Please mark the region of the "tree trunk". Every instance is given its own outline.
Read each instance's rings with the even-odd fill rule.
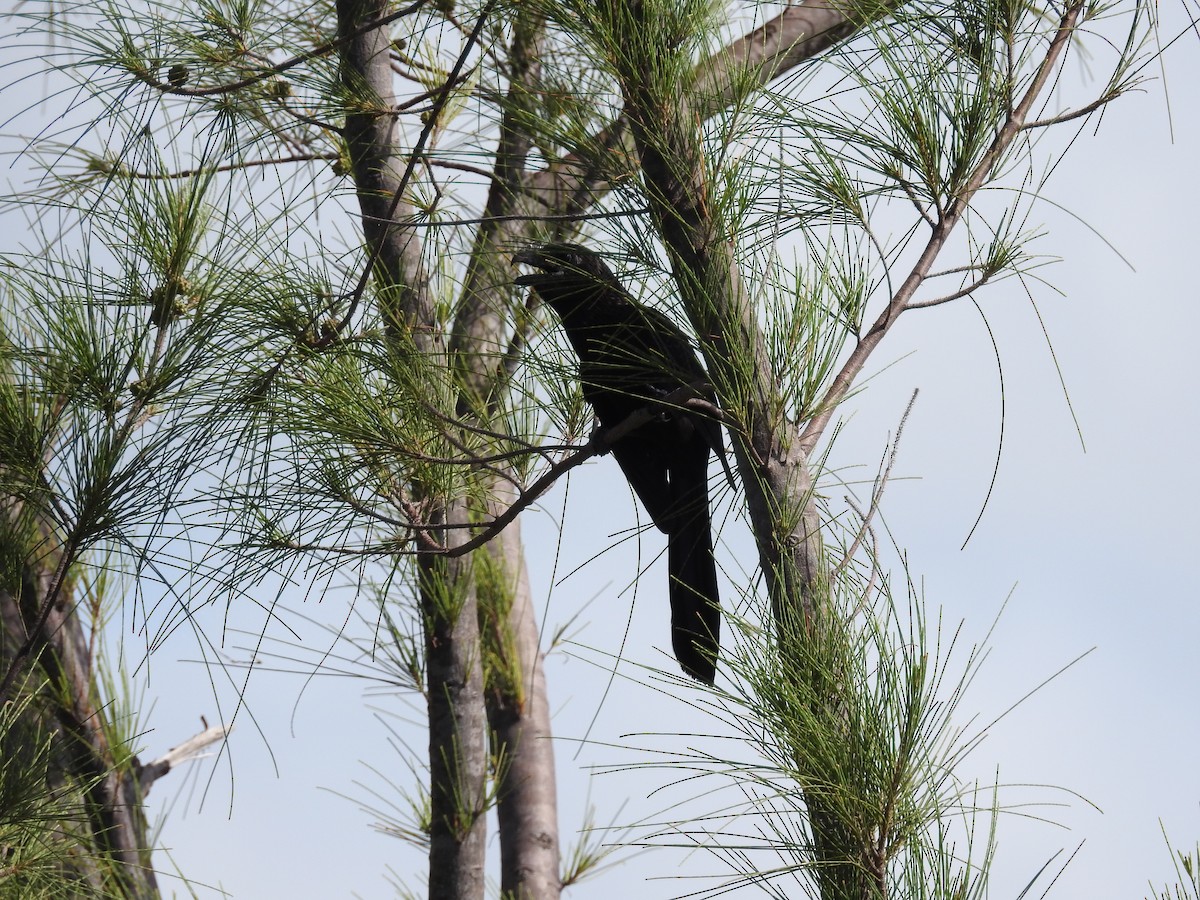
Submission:
[[[487,768],[482,666],[475,587],[470,559],[425,555],[418,558],[420,602],[425,623],[431,807],[429,869],[429,900],[481,900],[484,895],[484,869],[486,846],[485,788]],[[443,518],[430,524],[464,525],[467,521],[467,507],[462,500],[449,503]],[[450,541],[461,540],[466,530],[457,527],[446,531]]]
[[[426,651],[431,813],[428,893],[432,900],[479,900],[483,897],[486,826],[485,807],[487,761],[486,728],[476,592],[471,560],[427,554],[418,556],[418,598],[424,626]],[[365,290],[368,277],[374,276],[386,325],[401,349],[413,349],[444,372],[446,356],[417,234],[405,222],[415,211],[405,199],[405,189],[423,148],[399,146],[390,60],[391,42],[388,26],[380,24],[390,9],[386,0],[337,0],[343,83],[347,96],[345,132],[362,218],[368,261],[350,309]],[[471,517],[467,501],[428,494],[421,485],[413,485],[414,493],[435,507],[427,523],[452,546],[463,541]]]
[[[142,900],[159,897],[136,770],[136,759],[128,748],[111,746],[105,706],[98,701],[92,654],[76,609],[74,592],[69,581],[60,587],[42,629],[34,637],[24,671],[16,675],[13,694],[34,689],[39,691],[39,700],[28,714],[42,716],[41,727],[57,731],[55,760],[47,776],[47,792],[80,792],[87,821],[79,823],[91,834],[82,853],[74,853],[63,876],[81,878],[106,895]],[[37,624],[45,598],[49,596],[55,577],[67,577],[40,564],[25,564],[17,592],[0,586],[0,667],[7,670],[15,649],[23,644]],[[43,672],[47,682],[38,689],[37,667]]]
[[[836,727],[841,701],[836,694],[836,680],[819,667],[826,656],[819,649],[832,612],[829,607],[819,517],[806,455],[801,451],[798,430],[787,417],[751,302],[743,287],[731,243],[726,240],[718,203],[711,193],[705,152],[688,103],[678,102],[679,85],[664,86],[659,68],[633,51],[628,68],[620,73],[625,107],[643,170],[651,213],[671,260],[672,274],[701,343],[721,406],[741,425],[731,431],[761,566],[774,613],[778,652],[789,661],[780,672],[805,682],[796,692],[812,697],[814,717]],[[814,772],[810,784],[803,786],[813,838],[816,876],[826,900],[863,900],[872,896],[872,883],[852,830],[841,820],[836,806],[826,802],[824,787],[839,784],[838,772]],[[821,689],[811,690],[810,682],[820,682]]]
[[[518,519],[475,555],[478,562],[489,570],[486,592],[476,570],[485,653],[486,700],[496,772],[501,868],[501,896],[513,900],[557,900],[561,891],[556,786],[549,710],[538,626],[534,613]],[[543,25],[535,9],[522,6],[516,16],[508,58],[509,89],[501,121],[492,180],[480,227],[475,240],[451,342],[460,380],[460,415],[489,423],[502,403],[509,355],[525,341],[524,325],[513,326],[510,254],[514,246],[541,235],[545,226],[513,215],[522,200],[520,187],[531,142],[521,125],[538,81]],[[489,515],[496,516],[517,499],[513,482],[499,478],[487,487]]]
[[[488,649],[487,704],[494,758],[498,760],[497,792],[501,862],[501,896],[513,900],[557,900],[561,892],[555,767],[547,693],[539,635],[522,548],[518,520],[479,552],[490,555],[490,603],[481,603],[481,613],[491,633],[483,638]],[[515,491],[507,481],[508,491],[495,490],[496,507],[506,506],[515,499]]]

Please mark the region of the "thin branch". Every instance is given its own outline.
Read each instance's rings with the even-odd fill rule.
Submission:
[[[1079,108],[1072,110],[1047,118],[1029,122],[1022,126],[1025,130],[1043,128],[1067,122],[1086,116],[1111,102],[1118,96],[1120,92],[1107,92],[1099,98]]]
[[[933,307],[954,301],[968,296],[989,282],[995,273],[988,272],[971,284],[949,294],[936,298],[920,301],[911,301],[904,305],[904,311]],[[936,277],[931,274],[928,278]]]
[[[1026,118],[1068,45],[1078,19],[1085,6],[1084,0],[1075,0],[1065,11],[1044,58],[1021,101],[1014,108],[967,180],[962,190],[950,203],[910,273],[871,328],[850,354],[817,407],[821,411],[808,422],[801,435],[801,449],[809,454],[827,426],[835,410],[849,392],[871,354],[907,307],[916,291],[926,279],[933,264],[944,248],[951,233],[1002,156],[1025,125]]]
[[[891,1],[878,5],[853,3],[842,0],[812,0],[801,5],[790,6],[773,19],[751,32],[733,41],[722,50],[697,66],[697,87],[700,95],[707,95],[707,108],[700,111],[711,115],[720,108],[737,101],[745,91],[766,84],[852,35],[863,25],[864,13],[871,12],[881,17],[897,4]]]
[[[465,225],[499,223],[574,223],[619,218],[634,218],[643,216],[649,211],[645,206],[640,208],[587,213],[581,212],[554,214],[538,214],[527,212],[501,215],[422,221],[405,221],[401,223],[407,228],[421,229],[451,228]],[[458,164],[447,168],[467,169],[465,165]],[[491,173],[482,173],[489,177]]]
[[[146,795],[155,781],[169,773],[173,769],[185,762],[200,758],[207,747],[226,739],[233,726],[218,725],[209,727],[185,741],[151,762],[141,766],[136,773],[142,796]]]
[[[859,511],[850,498],[846,498],[859,514],[862,521],[861,526],[854,540],[846,551],[842,560],[831,570],[834,576],[840,573],[849,563],[860,546],[865,533],[870,530],[870,522],[878,510],[885,489],[890,479],[897,457],[900,441],[907,421],[915,404],[919,391],[915,388],[897,427],[897,431],[886,459],[885,467],[873,486],[870,503],[865,513]]]
[[[335,161],[340,157],[336,152],[319,154],[315,153],[300,154],[284,157],[250,160],[216,166],[188,169],[165,173],[150,173],[124,168],[115,169],[117,173],[135,180],[153,181],[187,179],[203,174],[219,173],[299,162],[322,161]]]
[[[733,102],[741,91],[763,86],[854,34],[863,22],[847,4],[839,1],[815,0],[810,3],[790,6],[773,19],[751,32],[733,40],[721,50],[697,64],[697,88],[706,98],[699,113],[704,119]],[[576,155],[567,153],[552,162],[545,170],[530,174],[523,187],[531,202],[576,215],[596,203],[612,187],[606,181],[596,180],[595,172]],[[593,144],[612,149],[623,147],[630,140],[628,115],[623,114],[594,137]],[[877,9],[881,18],[890,5]]]
[[[383,27],[416,11],[426,4],[427,0],[416,0],[412,4],[388,15],[364,24],[350,33],[329,40],[305,52],[238,81],[206,88],[188,88],[160,81],[143,70],[129,70],[137,79],[163,93],[189,97],[203,97],[230,93],[269,79],[304,63],[329,53],[373,30]]]
[[[936,228],[937,222],[929,212],[921,201],[917,196],[910,182],[906,179],[898,178],[900,185],[922,219],[932,228]]]
[[[649,403],[637,410],[611,429],[596,429],[583,447],[554,464],[519,496],[504,512],[497,516],[475,537],[461,545],[440,550],[443,556],[454,557],[464,555],[488,543],[523,511],[543,495],[560,477],[594,456],[607,454],[614,443],[656,418],[665,406],[687,407],[695,396],[696,386],[688,384],[675,390],[660,402]]]
[[[435,103],[438,97],[442,95],[447,91],[469,80],[475,69],[470,70],[472,71],[459,74],[452,81],[448,81],[444,84],[416,95],[393,107],[393,113],[406,112],[417,112],[432,115],[435,108]],[[417,104],[425,101],[430,101],[431,105],[420,110],[413,109]]]

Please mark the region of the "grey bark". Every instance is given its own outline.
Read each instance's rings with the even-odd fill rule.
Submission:
[[[506,617],[494,624],[504,632],[496,643],[504,649],[496,671],[489,674],[488,711],[495,755],[502,761],[498,777],[497,794],[501,858],[501,896],[515,900],[555,900],[561,892],[555,765],[544,663],[520,534],[519,520],[505,530],[482,551],[491,554],[505,581],[502,590],[510,602]],[[509,505],[515,498],[515,490],[506,482],[507,490],[497,489],[493,496],[497,505]]]
[[[71,790],[81,790],[94,854],[80,853],[68,865],[98,891],[135,900],[150,900],[159,896],[134,756],[111,747],[106,728],[106,709],[98,703],[92,656],[76,608],[70,583],[61,586],[40,631],[33,635],[32,648],[24,671],[16,676],[16,684],[32,690],[40,680],[34,672],[39,668],[47,681],[37,708],[47,711],[42,726],[57,731],[55,765],[61,769],[47,773],[47,790],[69,785]],[[0,617],[5,625],[0,636],[0,664],[8,666],[14,649],[25,642],[41,616],[44,599],[50,595],[57,572],[45,566],[26,563],[16,592],[0,586]]]
[[[544,218],[569,217],[587,209],[609,187],[599,175],[569,157],[534,175],[523,171],[528,142],[507,114],[502,124],[493,184],[473,254],[452,342],[453,358],[468,389],[462,411],[485,412],[500,371],[494,363],[522,337],[512,333],[504,340],[510,297],[504,290],[504,248],[545,233]],[[507,761],[499,788],[503,891],[540,898],[558,896],[558,847],[548,709],[535,623],[529,601],[519,534],[514,522],[491,549],[515,579],[508,629],[517,650],[524,694],[488,696],[488,708],[495,739]],[[380,102],[376,110],[348,115],[346,128],[368,246],[396,305],[395,319],[426,353],[437,343],[417,239],[396,223],[411,211],[400,200],[402,180],[395,148],[391,75],[386,66],[386,36],[381,28],[350,41],[342,50],[348,84],[363,83]],[[797,585],[813,580],[820,555],[812,550],[817,531],[807,467],[787,423],[773,419],[769,368],[759,365],[757,383],[742,388],[756,399],[745,406],[752,411],[749,441],[735,447],[743,473],[758,473],[746,482],[751,515],[759,534],[777,534],[779,521],[791,521],[786,540],[759,546],[772,597],[805,597]],[[458,782],[457,797],[478,797],[482,787],[468,759],[457,754],[467,746],[434,741],[432,728],[466,737],[460,729],[474,729],[472,701],[477,663],[465,658],[472,636],[465,618],[476,600],[461,569],[434,571],[438,564],[424,559],[421,570],[428,576],[448,576],[464,593],[458,620],[431,627],[427,641],[430,657],[431,762],[447,766],[433,776],[435,790]],[[734,67],[753,67],[764,81],[820,51],[856,27],[844,13],[825,7],[790,11],[729,47],[711,71],[712,92],[728,92]],[[476,886],[475,846],[482,850],[481,819],[468,831],[448,827],[440,837],[455,835],[442,862],[431,861],[431,896],[467,896]],[[716,346],[754,346],[760,363],[767,359],[743,296],[728,312],[740,334],[725,334]],[[383,4],[338,0],[339,26],[345,36],[386,12]],[[524,50],[520,28],[512,52],[514,87],[536,74],[536,51]],[[618,121],[602,138],[618,153],[633,149],[625,121]],[[436,811],[452,806],[452,797],[434,798],[435,845],[439,829],[455,820]],[[709,269],[733,277],[731,256]],[[675,242],[673,246],[703,246],[703,242]],[[519,100],[510,89],[509,113]],[[474,800],[459,809],[460,815],[473,809]],[[446,884],[433,878],[448,871]]]
[[[783,672],[806,681],[821,682],[824,689],[811,692],[816,704],[837,707],[836,687],[823,670],[808,671],[806,645],[821,641],[828,615],[824,553],[808,458],[801,448],[797,426],[788,418],[751,304],[740,279],[732,245],[726,239],[711,191],[706,156],[689,105],[676,100],[677,86],[664,84],[650,60],[630,55],[630,64],[618,74],[626,109],[641,164],[652,217],[669,255],[673,277],[701,344],[721,407],[734,418],[733,442],[759,556],[775,617],[775,638],[782,654],[794,660]],[[844,900],[870,897],[872,879],[856,850],[855,838],[820,792],[804,789],[822,896]],[[838,784],[836,773],[818,774],[817,783]],[[640,3],[633,3],[633,21],[639,17]]]
[[[483,897],[486,826],[484,811],[487,762],[486,731],[476,597],[469,560],[423,555],[418,558],[418,592],[425,633],[431,806],[429,866],[430,900],[478,900]],[[390,62],[391,39],[387,27],[367,28],[365,24],[383,19],[387,11],[387,0],[338,0],[337,9],[343,79],[348,105],[344,132],[351,158],[369,261],[359,292],[365,289],[365,277],[374,276],[390,333],[403,349],[411,347],[429,361],[444,356],[419,238],[404,222],[415,212],[404,200],[404,191],[422,147],[399,148]],[[431,505],[430,527],[448,526],[446,544],[462,541],[470,517],[466,499],[428,495],[422,485],[413,485],[413,492]]]
[[[734,446],[747,497],[752,526],[773,608],[780,654],[792,663],[782,671],[805,682],[796,694],[813,697],[814,715],[833,725],[844,719],[837,672],[823,669],[820,648],[831,621],[819,517],[807,455],[869,355],[904,310],[973,197],[1020,130],[1070,36],[1081,7],[1077,4],[1065,11],[1060,27],[1035,78],[960,193],[940,218],[918,263],[838,374],[818,410],[798,410],[798,418],[811,420],[804,434],[786,414],[746,295],[710,189],[703,146],[694,126],[693,110],[656,80],[658,70],[647,61],[643,69],[632,52],[627,67],[619,72],[625,110],[640,160],[652,216],[670,257],[673,277],[703,347],[722,407],[742,426],[734,429]],[[812,789],[803,785],[817,866],[814,870],[823,897],[851,900],[879,897],[886,884],[886,861],[826,797],[821,786],[838,784],[837,774],[816,772]],[[624,8],[638,16],[638,0]]]
[[[518,900],[557,900],[561,891],[556,787],[550,716],[537,621],[534,614],[518,519],[482,549],[504,582],[497,592],[504,601],[497,610],[481,611],[481,621],[498,632],[488,641],[496,656],[488,662],[485,699],[494,757],[500,761],[495,778],[501,861],[501,896]],[[540,230],[536,223],[509,218],[520,202],[520,187],[532,141],[521,124],[529,109],[539,72],[543,24],[535,10],[525,7],[518,11],[508,58],[509,85],[483,220],[476,236],[455,321],[451,348],[460,377],[460,414],[490,423],[507,389],[507,364],[525,343],[521,325],[513,326],[510,257],[513,246]],[[500,479],[488,486],[488,512],[494,517],[515,501],[514,481]]]
[[[369,261],[359,293],[365,288],[365,277],[375,275],[389,326],[424,352],[434,349],[436,338],[433,326],[435,316],[428,275],[422,259],[422,243],[412,228],[399,224],[413,215],[415,210],[404,198],[404,182],[411,172],[415,160],[402,167],[403,151],[398,145],[396,107],[389,56],[391,41],[388,27],[365,28],[365,24],[382,19],[388,11],[387,0],[337,0],[337,10],[343,86],[349,102],[343,133],[349,150]]]
[[[425,623],[431,807],[429,866],[429,900],[480,900],[484,894],[484,868],[486,849],[485,785],[487,756],[482,667],[475,588],[470,568],[470,558],[450,559],[430,554],[418,557],[420,602]],[[444,522],[435,520],[432,524],[464,525],[468,519],[464,502],[450,502]],[[453,541],[466,532],[459,528],[447,531]]]

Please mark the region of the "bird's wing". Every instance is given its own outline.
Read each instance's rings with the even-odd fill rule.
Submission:
[[[653,336],[652,341],[666,368],[666,374],[676,387],[688,384],[696,386],[698,395],[716,407],[716,398],[706,371],[700,361],[694,344],[678,326],[666,316],[656,310],[641,307],[645,317],[647,332]],[[693,419],[699,432],[703,435],[710,449],[717,455],[731,487],[735,487],[735,483],[724,445],[720,421],[712,416],[707,416],[693,410]]]

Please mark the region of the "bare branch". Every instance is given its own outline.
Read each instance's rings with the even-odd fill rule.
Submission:
[[[904,307],[904,311],[933,307],[954,301],[968,296],[988,283],[994,274],[993,272],[987,272],[973,283],[951,293],[940,297],[927,300],[907,302]]]
[[[607,454],[614,443],[649,422],[661,413],[662,407],[684,403],[694,397],[695,387],[687,385],[671,393],[660,403],[646,404],[612,429],[596,429],[583,447],[554,464],[519,496],[504,512],[498,515],[475,537],[461,545],[442,549],[442,554],[451,557],[461,556],[486,544],[507,527],[516,517],[544,494],[560,477],[594,456]]]
[[[698,114],[709,117],[755,85],[761,87],[854,34],[864,23],[883,17],[891,7],[888,3],[856,9],[838,0],[816,0],[812,3],[790,6],[769,22],[739,38],[696,66],[698,91],[704,103]],[[539,216],[538,204],[565,216],[579,216],[612,188],[575,154],[567,154],[525,179],[524,189],[528,199],[522,215]],[[635,154],[627,115],[623,115],[596,136],[594,142],[616,153]]]
[[[1026,123],[1022,127],[1027,130],[1043,128],[1071,121],[1088,115],[1113,101],[1120,93],[1111,91],[1106,93],[1099,98],[1079,108],[1055,115],[1055,116]]]
[[[162,93],[191,97],[203,97],[231,93],[275,77],[308,61],[324,56],[348,43],[413,13],[426,4],[427,0],[416,0],[412,4],[378,19],[361,25],[353,31],[322,43],[310,50],[273,65],[255,74],[234,82],[205,88],[189,88],[159,80],[145,70],[130,70],[131,74],[139,80]]]
[[[370,251],[359,281],[348,297],[347,311],[335,330],[340,331],[348,326],[377,266],[383,265],[388,286],[401,291],[388,315],[395,327],[403,323],[420,350],[432,350],[435,313],[419,245],[410,229],[400,222],[413,216],[404,195],[444,109],[497,0],[488,0],[438,95],[415,144],[409,152],[404,171],[397,176],[392,116],[384,111],[347,114],[346,130],[355,172],[365,235]],[[349,69],[362,75],[386,109],[394,107],[386,31],[379,27],[369,30],[348,21],[339,6],[339,27],[347,32],[343,53]],[[383,65],[375,65],[375,59],[382,56]],[[403,206],[405,215],[397,216]]]
[[[225,739],[234,726],[217,725],[209,727],[168,751],[160,757],[140,767],[137,774],[140,789],[143,796],[147,795],[153,783],[170,772],[174,768],[185,762],[201,757],[206,748]]]
[[[909,304],[916,291],[926,279],[934,262],[944,248],[951,233],[1002,156],[1025,125],[1026,119],[1066,48],[1085,5],[1083,0],[1075,0],[1066,10],[1041,63],[1022,99],[1012,110],[990,146],[966,181],[963,189],[947,207],[915,265],[872,327],[863,337],[837,374],[818,406],[819,411],[808,423],[800,436],[803,452],[810,452],[823,433],[835,410],[848,393],[871,354]]]
[[[697,85],[699,93],[707,98],[703,112],[708,115],[737,100],[748,87],[764,85],[854,34],[864,23],[882,17],[895,3],[865,4],[858,5],[840,0],[814,0],[800,5],[790,6],[772,20],[733,42],[696,68],[699,74]]]

